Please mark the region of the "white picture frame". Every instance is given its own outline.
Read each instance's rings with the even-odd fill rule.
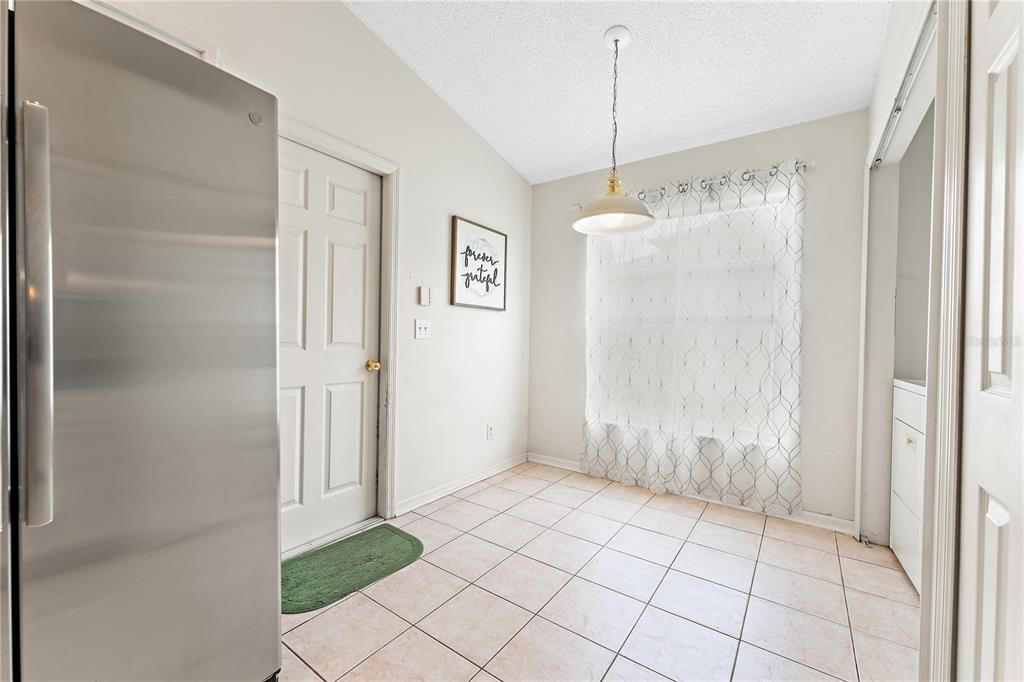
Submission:
[[[504,311],[507,303],[507,244],[508,238],[506,234],[458,216],[452,216],[451,239],[451,266],[450,299],[451,305]]]

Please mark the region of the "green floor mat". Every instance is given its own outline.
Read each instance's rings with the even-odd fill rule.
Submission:
[[[387,524],[382,524],[334,543],[282,562],[282,614],[303,613],[321,608],[414,562],[423,553],[423,545],[417,538]]]

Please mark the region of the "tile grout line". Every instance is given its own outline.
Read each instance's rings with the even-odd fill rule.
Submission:
[[[841,582],[835,582],[828,579],[792,568],[773,563],[767,560],[759,559],[758,561],[772,567],[784,570],[804,576],[814,578],[828,582],[834,585],[841,585]],[[836,556],[837,562],[839,561],[839,556],[831,554],[823,550],[817,549],[769,536],[763,536],[774,542],[779,542],[785,545],[799,548],[804,550],[813,551],[828,556]]]
[[[829,673],[816,667],[769,649],[757,644],[742,639],[742,629],[740,642],[747,645],[768,653],[772,655],[792,662],[799,665],[815,671],[834,679],[840,679]],[[788,609],[824,620],[828,622],[834,623],[834,622],[806,612],[788,605],[779,603],[761,596],[756,595],[752,592],[753,586],[753,581],[756,577],[757,566],[762,563],[759,557],[755,564],[755,573],[752,578],[751,591],[748,596],[748,610],[750,598],[757,598],[777,605],[786,609]],[[782,568],[766,562],[765,565],[775,568]],[[793,571],[790,572],[807,577],[813,577]],[[762,543],[763,545],[763,538],[767,537],[771,539],[777,540],[777,538],[771,538],[771,536],[763,536]],[[746,613],[745,611],[743,628],[745,629]],[[792,545],[796,543],[788,543]],[[780,569],[784,571],[788,569]],[[732,673],[735,674],[735,669]],[[759,549],[759,556],[760,554],[760,547]],[[836,583],[829,583],[834,585]]]
[[[467,583],[466,585],[461,588],[454,594],[429,612],[424,616],[416,621],[415,623],[411,623],[411,627],[415,627],[419,630],[418,625],[420,623],[445,605],[452,600],[457,596],[472,586],[491,595],[504,601],[517,608],[525,611],[531,614],[531,618],[527,621],[527,625],[531,619],[532,620],[534,616],[538,615],[539,612],[534,612],[520,605],[515,603],[503,596],[492,591],[487,589],[487,588],[477,584],[477,582],[496,569],[502,564],[506,562],[511,557],[518,554],[518,550],[512,550],[507,547],[502,546],[485,539],[477,536],[471,536],[473,537],[489,543],[501,548],[509,552],[509,555],[505,557],[498,562],[493,566],[482,574],[479,577],[472,581],[468,581],[464,578],[456,574],[441,566],[436,565],[426,559],[425,556],[421,556],[419,560],[425,561],[431,566]],[[372,596],[367,594],[363,595],[370,599],[398,617],[407,622],[409,621],[393,611],[389,608],[383,604],[374,600]],[[464,535],[471,535],[470,531],[460,531],[460,535],[445,543],[434,550],[431,551],[431,553],[444,546],[453,542]],[[524,555],[519,555],[519,556],[536,561],[539,563],[544,563],[532,558]],[[506,642],[499,648],[498,653],[505,645],[509,642]],[[380,580],[384,580],[391,576],[386,576]],[[556,567],[552,566],[552,568],[556,568],[558,570],[563,570]],[[428,636],[430,636],[429,633],[423,632]],[[483,667],[477,666],[482,670],[483,670]],[[511,641],[514,636],[507,641]],[[359,593],[362,593],[361,589]],[[442,641],[441,644],[445,644]],[[443,522],[437,521],[439,523]],[[528,541],[526,544],[530,543]],[[458,654],[461,656],[463,654]],[[373,584],[377,584],[376,582]],[[451,648],[446,646],[447,648]],[[490,658],[488,662],[490,662]],[[475,663],[472,664],[476,665]]]
[[[531,612],[532,614],[531,618],[520,628],[513,635],[510,639],[503,644],[487,662],[481,669],[489,674],[493,675],[493,673],[486,670],[486,666],[490,665],[491,662],[503,651],[505,647],[521,633],[534,619],[539,618],[557,627],[566,631],[575,636],[581,637],[581,638],[593,643],[598,646],[605,649],[605,650],[610,651],[608,648],[581,635],[570,630],[559,624],[552,621],[545,617],[540,615],[543,610],[565,587],[567,585],[571,582],[573,578],[579,577],[578,573],[583,570],[600,550],[600,549],[591,556],[588,560],[584,562],[576,572],[570,574],[569,572],[541,561],[528,556],[527,555],[519,554],[519,550],[520,550],[539,536],[540,534],[521,546],[518,550],[513,550],[511,556],[517,554],[522,557],[532,560],[536,561],[550,567],[563,572],[570,576],[568,580],[557,590],[553,593],[545,603],[541,607],[537,612]],[[571,510],[576,511],[580,509],[578,508],[591,499],[598,495],[601,491],[608,487],[607,485],[600,489],[592,492],[590,496],[576,507]],[[581,540],[586,541],[599,546],[599,548],[604,548],[607,546],[607,542],[610,542],[611,538],[603,544],[594,543],[590,541],[583,538],[579,538],[567,533],[563,533],[571,537],[575,537]],[[507,556],[504,560],[491,569],[486,573],[479,578],[481,578],[499,565],[509,558]],[[615,659],[615,655],[613,655],[611,662],[609,663],[608,670],[611,666],[613,664]],[[562,532],[556,530],[550,526],[545,530],[555,530],[555,532]],[[480,589],[486,590],[487,589],[478,585],[476,586]],[[602,675],[602,679],[607,673],[607,668]],[[533,497],[537,494],[535,493],[529,497]],[[536,492],[540,492],[543,490],[548,488],[545,488]],[[553,486],[557,481],[551,483]],[[567,477],[572,474],[567,474],[566,478]],[[585,578],[581,578],[582,580],[586,580]],[[598,583],[591,583],[596,585]],[[515,605],[520,607],[521,609],[522,607],[518,605]],[[614,654],[616,652],[611,652]],[[569,514],[564,515],[568,516]],[[614,537],[614,534],[611,536]],[[604,587],[599,585],[597,586]]]
[[[612,663],[602,680],[606,679],[608,674],[616,661],[621,658],[643,669],[651,672],[651,673],[667,680],[672,680],[664,675],[646,665],[638,662],[621,653],[617,653]]]
[[[336,682],[354,670],[371,657],[375,655],[391,643],[400,637],[413,627],[413,626],[403,619],[399,618],[409,626],[404,628],[403,628],[401,632],[391,638],[371,653],[362,659],[357,663],[345,671],[332,681],[327,682]],[[387,608],[377,604],[383,608]],[[393,615],[398,616],[392,612]]]
[[[360,592],[364,596],[371,601],[394,615],[403,621],[409,624],[408,628],[391,640],[390,640],[364,659],[358,664],[344,673],[343,676],[360,665],[366,660],[382,650],[392,642],[410,629],[414,629],[448,649],[477,668],[477,672],[484,669],[454,649],[418,626],[418,625],[428,618],[459,595],[473,586],[515,606],[522,609],[522,607],[513,603],[501,596],[488,591],[483,588],[478,586],[473,582],[467,581],[463,578],[443,568],[430,563],[429,565],[458,579],[467,583],[463,586],[451,596],[444,600],[422,617],[413,622],[397,613],[384,604],[374,599],[371,595]],[[509,558],[507,557],[500,562],[495,567]]]
[[[327,682],[325,678],[307,661],[290,647],[282,640],[280,645],[287,649],[313,673],[316,677],[325,682]],[[283,661],[282,666],[283,668]]]
[[[457,593],[438,606],[425,616],[412,625],[418,629],[419,629],[418,624],[422,622],[431,615],[457,596],[471,587],[475,587],[480,590],[503,601],[516,608],[525,611],[530,614],[530,616],[521,628],[514,633],[511,637],[498,647],[497,651],[488,660],[483,666],[477,666],[480,671],[485,671],[483,667],[490,663],[493,659],[525,626],[537,616],[537,614],[522,606],[513,602],[500,594],[495,593],[477,584],[474,580],[473,582],[470,582]],[[476,579],[481,579],[486,575],[517,553],[510,550],[510,554],[496,564],[490,569]],[[455,575],[442,567],[435,567],[450,574]],[[428,636],[435,639],[431,634],[424,631],[423,632]],[[451,648],[443,642],[439,642],[443,645],[451,649]],[[468,660],[470,660],[460,653],[459,655]],[[464,580],[465,579],[458,576],[454,576]],[[474,665],[478,665],[474,662],[470,661]]]
[[[844,607],[846,607],[851,648],[851,652],[853,656],[855,679],[859,682],[860,678],[859,662],[857,656],[857,649],[855,639],[853,635],[852,619],[849,610],[849,605],[846,590],[846,586],[842,560],[838,559],[840,570],[840,578],[842,582]],[[838,540],[837,543],[837,555],[838,553]]]
[[[547,618],[540,615],[543,610],[565,587],[567,585],[571,582],[573,578],[578,577],[578,573],[584,569],[593,559],[593,557],[597,555],[600,551],[600,548],[595,554],[591,556],[591,558],[586,561],[575,573],[570,574],[570,578],[557,590],[551,596],[539,610],[535,613],[534,617],[529,620],[523,627],[519,629],[513,637],[508,641],[510,642],[515,639],[515,637],[519,635],[529,624],[531,622],[536,618],[540,618],[545,621],[551,623],[551,624],[564,630],[575,636],[580,637],[585,640],[591,642],[607,651],[610,651],[613,655],[606,669],[602,673],[601,677],[602,681],[614,663],[616,656],[617,658],[618,652],[616,651],[612,652],[609,648],[602,645],[590,639],[572,631],[557,623],[555,623]],[[489,665],[501,652],[508,644],[508,642],[496,652],[488,662],[487,665]],[[594,492],[587,501],[595,497],[608,486],[604,486],[602,489]],[[609,542],[615,537],[614,533],[606,542],[600,545],[602,549],[607,547],[607,542]],[[631,520],[635,514],[639,512],[639,508],[630,517]],[[585,500],[581,505],[586,503]],[[518,550],[514,553],[518,554]],[[525,556],[524,554],[519,556]],[[489,671],[488,674],[492,674]],[[618,532],[616,530],[616,535]],[[597,544],[596,542],[592,544]],[[529,556],[525,558],[530,558]],[[632,631],[631,628],[630,635]],[[665,577],[663,576],[662,580]],[[667,569],[666,572],[667,575]],[[627,637],[628,640],[628,634]],[[642,616],[642,611],[641,614]],[[635,622],[634,625],[635,627]]]
[[[565,589],[565,586],[572,582],[572,578],[579,578],[580,571],[584,569],[587,565],[597,554],[599,552],[605,547],[607,543],[598,546],[600,549],[596,552],[576,570],[572,573],[569,573],[569,580],[565,581],[565,583],[552,594],[540,609],[537,610],[537,612],[531,612],[532,614],[529,620],[524,623],[522,627],[517,630],[508,641],[503,644],[494,654],[487,659],[487,663],[480,669],[489,675],[493,675],[497,678],[498,676],[491,672],[486,670],[486,666],[488,666],[494,662],[494,659],[498,657],[498,656],[512,640],[519,636],[519,632],[520,633],[527,628],[525,627],[534,621],[534,619],[541,619],[546,622],[550,623],[556,627],[566,631],[567,632],[578,637],[582,637],[584,639],[600,646],[606,650],[610,650],[606,648],[608,647],[604,647],[600,644],[589,639],[578,633],[575,633],[570,630],[550,621],[540,614],[548,604],[552,602],[550,601],[555,598],[561,591]],[[518,554],[523,557],[537,561],[558,570],[562,570],[562,572],[568,573],[568,571],[557,567],[539,560],[540,559],[534,559],[523,554],[519,554],[519,550],[520,550],[527,545],[538,538],[535,538],[530,540],[517,550],[513,550],[512,554]],[[581,507],[601,493],[607,485],[606,485],[595,491],[586,499],[579,506],[572,508],[572,511],[578,511]],[[579,538],[570,534],[562,534],[568,536],[572,538],[576,538],[585,542],[592,542],[583,538]],[[610,669],[612,664],[614,664],[615,660],[614,655],[612,655],[611,661],[608,665],[608,669]],[[603,680],[604,675],[607,675],[607,669],[601,676]],[[555,529],[549,525],[548,530],[553,530]],[[593,542],[590,544],[596,545],[598,544]],[[554,532],[560,532],[562,531],[556,530]],[[538,536],[543,535],[543,530],[541,535],[540,533]],[[612,541],[609,537],[608,542]],[[481,587],[480,587],[481,590],[486,589]],[[566,474],[566,478],[569,474]],[[538,491],[539,494],[542,491]],[[568,517],[568,514],[564,515]],[[483,576],[479,577],[483,579]],[[585,578],[580,580],[586,580]],[[594,585],[598,585],[595,582]],[[547,489],[546,487],[542,489]],[[529,497],[534,497],[533,495]],[[598,587],[603,587],[602,585]],[[565,518],[564,516],[561,518]],[[573,512],[568,512],[571,513]],[[491,571],[486,571],[489,572]]]
[[[687,532],[686,537],[683,541],[683,543],[676,552],[676,554],[673,558],[662,577],[658,582],[650,596],[644,604],[644,606],[636,620],[620,646],[619,645],[615,652],[615,657],[621,656],[644,669],[649,670],[659,675],[663,675],[662,674],[637,662],[622,652],[623,648],[632,636],[636,628],[643,616],[647,611],[648,608],[652,608],[661,611],[674,615],[687,622],[712,631],[721,635],[729,636],[713,628],[710,628],[706,625],[692,620],[687,618],[686,616],[680,615],[669,610],[655,606],[650,603],[654,598],[658,590],[662,589],[662,585],[665,583],[665,579],[668,578],[670,570],[673,570],[672,566],[679,558],[680,553],[689,541],[689,537],[696,526],[696,521],[699,521],[701,516],[707,511],[708,507],[708,503],[705,503],[705,508],[700,510],[700,515],[695,519],[693,524]],[[641,513],[638,509],[630,518],[631,521],[635,515]],[[647,505],[646,501],[641,507],[641,509],[645,508]],[[733,662],[735,665],[735,652],[733,655]],[[692,577],[699,580],[703,580],[696,576]],[[612,548],[606,548],[612,551],[617,551]],[[650,502],[650,498],[648,498],[647,502]],[[682,516],[682,514],[677,514],[677,516]],[[692,519],[694,517],[684,517]],[[614,664],[614,659],[612,659],[612,664]],[[629,521],[626,521],[627,525],[629,524]],[[607,670],[604,675],[607,676]],[[738,639],[737,641],[737,648],[738,646]],[[660,511],[666,511],[664,510],[657,510]],[[639,527],[638,525],[633,527]],[[653,561],[648,563],[654,563]],[[683,572],[682,570],[677,572]],[[586,578],[581,580],[587,580]],[[713,581],[707,581],[710,583]],[[726,585],[721,587],[727,587]],[[610,587],[605,589],[611,589]],[[674,513],[672,512],[666,512],[669,513]],[[637,558],[642,558],[640,557],[634,557]]]
[[[741,643],[787,661],[821,674],[831,679],[842,680],[834,675],[825,671],[792,658],[766,648],[760,645],[745,641],[741,641]],[[847,681],[850,682],[857,682],[855,681]]]
[[[836,622],[802,610],[787,604],[775,601],[766,597],[753,594],[753,583],[756,578],[757,567],[763,563],[767,566],[805,577],[820,580],[822,579],[811,576],[795,571],[776,566],[766,562],[762,562],[760,558],[761,548],[763,545],[764,538],[768,538],[780,542],[809,549],[815,549],[798,543],[794,543],[767,535],[763,530],[760,536],[757,558],[753,560],[755,565],[751,580],[750,589],[746,592],[747,602],[744,612],[743,622],[741,626],[740,636],[736,638],[737,642],[737,652],[734,658],[733,667],[733,676],[735,673],[735,666],[738,659],[738,648],[741,643],[745,643],[749,645],[771,654],[816,671],[831,677],[831,674],[807,664],[776,652],[746,641],[742,639],[742,634],[745,627],[747,612],[749,609],[750,600],[755,597],[764,601],[775,604],[783,608],[791,610],[829,622],[835,623]],[[720,634],[725,634],[703,623],[697,622],[680,615],[653,605],[649,607],[672,614]],[[748,559],[750,558],[738,555],[713,547],[708,548],[742,558]],[[686,543],[693,542],[698,546],[707,547],[688,539]],[[717,584],[700,576],[692,576]],[[727,585],[722,585],[737,592],[741,592]],[[814,550],[819,551],[825,554],[832,554],[821,550]],[[825,582],[833,585],[837,584],[822,580]],[[744,530],[728,526],[736,530]],[[744,531],[752,534],[752,531]],[[670,570],[678,570],[670,567]],[[837,551],[835,556],[839,556]],[[703,514],[700,520],[703,520]],[[836,623],[842,627],[842,624]],[[846,626],[849,628],[849,622]],[[705,522],[711,523],[709,520]],[[835,532],[833,531],[833,539]]]
[[[759,594],[755,594],[752,590],[748,595],[758,599],[814,618],[843,627],[850,628],[849,623],[842,623],[820,615],[786,603],[781,602],[776,599]],[[769,564],[763,564],[775,569],[784,570]],[[837,587],[842,586],[830,582],[827,584]],[[812,577],[797,573],[793,574],[803,577]],[[755,578],[756,576],[756,566],[755,568]]]
[[[671,565],[678,559],[678,556],[687,540],[684,539],[672,560],[653,591],[644,604],[644,606],[639,615],[630,628],[629,631],[618,648],[615,653],[616,657],[620,656],[623,649],[635,630],[635,628],[649,608],[657,608],[651,606],[651,602],[663,584],[671,569]],[[687,533],[687,539],[696,525],[696,521]],[[638,510],[630,517],[630,521],[640,511]],[[607,675],[608,670],[610,670],[610,665],[609,668],[602,677],[602,682]],[[702,516],[707,507],[705,506],[704,510],[702,510]],[[641,509],[646,506],[646,502],[645,502]],[[651,498],[647,498],[649,503]],[[613,658],[613,665],[615,659]],[[659,674],[663,674],[657,671],[656,670]]]
[[[564,629],[573,634],[577,634],[577,636],[582,636],[567,629],[545,618],[541,617],[539,611],[535,612],[511,601],[501,595],[488,590],[484,587],[477,585],[475,581],[470,582],[440,566],[436,566],[431,563],[430,565],[467,583],[467,584],[458,590],[457,592],[434,608],[425,615],[416,621],[411,623],[405,618],[393,611],[385,605],[373,599],[371,595],[365,594],[363,595],[372,601],[402,620],[407,623],[410,623],[410,627],[406,629],[401,633],[375,651],[374,653],[367,657],[368,658],[377,653],[385,647],[410,629],[415,629],[432,639],[470,663],[478,668],[478,672],[481,671],[487,672],[484,667],[489,664],[501,651],[517,635],[535,618],[540,617],[544,620]],[[438,610],[451,601],[460,594],[465,591],[471,586],[476,588],[489,594],[517,608],[525,611],[530,614],[530,616],[524,625],[506,641],[505,641],[484,665],[485,666],[480,666],[467,658],[462,654],[443,642],[439,640],[428,632],[421,629],[419,625],[431,615]],[[479,580],[495,569],[510,558],[518,553],[517,551],[509,550],[505,547],[501,547],[511,552],[508,556],[504,558],[483,574],[476,579]],[[363,659],[361,662],[342,675],[343,676],[363,663],[367,659]],[[553,595],[544,605],[545,607],[555,595]],[[468,531],[463,531],[462,535],[468,534]],[[519,555],[529,559],[531,557],[525,557],[525,555]],[[459,538],[457,537],[452,539],[453,541]],[[555,594],[562,590],[560,588]],[[489,541],[483,540],[486,542],[491,542]],[[490,544],[496,544],[495,542]],[[387,579],[385,578],[381,579],[382,580]],[[567,580],[566,584],[568,584]]]
[[[504,601],[517,608],[525,611],[531,615],[524,624],[524,625],[519,628],[511,637],[500,646],[499,646],[497,650],[487,661],[483,666],[478,666],[479,670],[492,674],[486,670],[486,666],[490,664],[497,655],[521,632],[535,618],[540,617],[540,610],[541,610],[560,592],[564,585],[558,590],[546,601],[544,605],[542,605],[541,609],[536,612],[534,612],[529,609],[527,609],[520,605],[513,602],[506,598],[487,589],[487,588],[477,584],[477,582],[496,569],[502,564],[506,562],[510,558],[513,556],[518,555],[521,557],[535,561],[538,561],[538,563],[545,563],[532,558],[525,555],[519,554],[519,550],[512,550],[507,547],[498,544],[484,538],[480,538],[474,535],[473,537],[489,543],[502,548],[510,552],[509,555],[504,558],[482,574],[477,578],[473,581],[471,581],[456,594],[441,604],[417,622],[417,623],[421,622],[431,615],[435,611],[439,609],[460,593],[466,590],[469,586],[473,586],[480,590],[492,595]],[[507,511],[500,512],[486,521],[485,521],[477,526],[470,530],[472,530],[489,521],[499,515],[508,512]],[[460,576],[455,575],[455,574],[448,571],[442,567],[435,566],[438,569],[446,572],[451,574],[460,579],[466,580]],[[519,549],[520,549],[531,542],[539,536],[539,535],[532,538],[522,545]],[[537,491],[539,493],[546,489],[556,482],[550,482],[548,486]],[[462,535],[471,534],[470,531],[461,531]],[[563,572],[566,573],[569,573],[563,570],[553,566],[550,567]],[[533,498],[536,494],[535,492],[533,495],[528,495],[525,499]],[[462,536],[461,535],[449,541],[450,543]],[[591,494],[591,498],[598,493],[596,492]],[[570,581],[574,575],[575,574],[570,574]],[[555,623],[551,623],[559,627],[563,627]],[[566,630],[574,635],[578,633],[572,633],[572,631]],[[435,519],[435,521],[439,523],[444,523],[442,522]],[[552,622],[545,618],[542,619],[549,622]],[[550,530],[551,528],[547,526],[546,530]],[[524,521],[530,522],[524,519],[518,519]],[[470,661],[473,665],[477,665],[471,661]],[[510,490],[512,489],[504,488],[506,490]],[[416,624],[413,624],[413,627],[416,627]],[[428,635],[430,637],[429,633],[423,633]],[[425,558],[421,557],[421,559],[426,560]],[[512,517],[517,519],[520,517]],[[433,567],[434,565],[428,561]],[[565,584],[568,584],[568,579]],[[537,525],[543,525],[541,524],[534,524]],[[541,478],[536,480],[542,480]],[[541,501],[545,501],[542,498]],[[545,532],[543,530],[541,534]],[[439,547],[435,549],[441,549]],[[549,566],[549,564],[543,564]],[[519,492],[517,491],[511,491],[514,492]],[[395,614],[396,616],[399,614]],[[518,493],[521,494],[523,493]],[[551,503],[554,504],[556,503]],[[482,506],[484,505],[479,505]],[[458,530],[460,529],[455,529]],[[386,608],[388,607],[383,607]]]
[[[361,595],[376,605],[392,614],[408,626],[394,637],[390,639],[335,679],[339,680],[348,674],[412,629],[415,629],[444,647],[449,649],[472,665],[477,665],[444,643],[437,640],[429,634],[417,627],[417,623],[421,622],[435,611],[453,599],[472,584],[467,582],[465,586],[461,587],[457,592],[419,619],[413,622],[402,616],[384,604],[376,600],[370,595],[362,592],[362,590],[356,591]],[[386,576],[373,584],[378,583],[390,576]],[[444,571],[440,567],[434,567]]]
[[[849,591],[890,602],[897,605],[918,610],[918,622],[920,618],[920,607],[897,601],[858,589],[852,587],[844,586],[844,595],[848,595]],[[884,641],[917,651],[920,651],[920,646],[915,647],[879,634],[860,628],[854,628],[852,625],[852,617],[850,620],[850,626],[853,631],[868,635]]]
[[[491,672],[486,669],[486,666],[490,665],[497,656],[503,651],[505,647],[507,647],[509,643],[517,637],[529,624],[531,622],[536,618],[541,617],[539,614],[547,605],[557,594],[561,592],[562,589],[575,577],[577,577],[577,574],[589,563],[590,559],[588,559],[575,573],[571,574],[569,580],[558,589],[536,613],[531,612],[532,614],[531,618],[527,620],[528,621],[514,633],[511,638],[507,641],[500,647],[498,649],[481,669],[482,670],[484,670],[488,674],[493,676],[497,678],[498,677]],[[580,504],[584,504],[598,494],[599,494],[600,490],[596,491],[594,491],[585,501]],[[532,539],[526,543],[521,547],[518,549],[521,549],[526,546],[530,542],[532,542]],[[514,550],[513,549],[512,554],[518,554],[520,550]],[[578,634],[566,629],[567,628],[562,628],[565,629],[572,634],[579,636]],[[524,556],[525,558],[532,559],[531,557],[526,557],[526,555],[521,555],[519,556]],[[546,622],[552,622],[547,620],[549,619],[543,618]],[[580,507],[577,507],[573,509],[574,511],[578,509]],[[559,627],[563,627],[557,624],[553,624]],[[558,570],[563,570],[561,569],[557,569],[557,567],[553,567],[551,568],[555,568]],[[604,548],[604,545],[600,545],[600,547]],[[481,589],[485,589],[485,588],[478,586]],[[613,656],[612,663],[614,663],[614,658]],[[549,527],[549,531],[553,529]],[[577,538],[582,540],[584,539],[582,538]],[[538,561],[540,560],[533,559],[533,560]],[[569,535],[572,537],[576,537],[577,536],[573,536]],[[568,573],[567,571],[563,571],[563,572]],[[611,665],[612,664],[609,664],[609,669]],[[596,553],[595,551],[595,557],[596,555],[597,551]],[[598,544],[596,543],[591,543],[594,544]],[[544,565],[548,565],[550,564],[546,564]],[[604,488],[600,489],[603,490]],[[591,560],[593,557],[592,555]],[[522,608],[521,605],[520,608]],[[569,475],[568,473],[567,476]],[[603,486],[606,487],[608,486]],[[555,531],[558,532],[560,531]],[[570,534],[565,534],[568,535]],[[507,556],[506,559],[508,558]],[[542,563],[544,562],[539,562]],[[481,578],[483,577],[482,575]],[[518,606],[520,605],[515,605]]]
[[[902,580],[909,584],[911,589],[917,594],[917,603],[913,604],[889,596],[873,593],[864,589],[850,588],[856,591],[911,607],[920,608],[920,595],[913,586],[906,574],[902,569],[894,569],[870,562],[866,562],[859,559],[839,554],[839,561],[841,566],[844,560],[849,561],[894,573],[898,576],[902,576]]]
[[[746,597],[746,601],[738,639],[737,647],[730,676],[730,680],[734,680],[740,645],[744,642],[743,638],[750,602],[753,595],[753,586],[756,579],[758,566],[760,562],[760,555],[764,540],[764,531],[768,522],[765,520],[765,524],[762,528],[762,533],[758,545],[757,555],[754,561],[754,569],[752,573],[749,588]]]

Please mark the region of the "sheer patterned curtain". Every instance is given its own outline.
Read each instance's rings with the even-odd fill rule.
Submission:
[[[591,474],[673,493],[691,495],[788,515],[800,509],[800,374],[803,165],[786,161],[763,171],[731,172],[715,178],[692,178],[657,192],[640,195],[658,219],[654,226],[638,233],[589,238],[587,268],[587,395],[583,470]]]

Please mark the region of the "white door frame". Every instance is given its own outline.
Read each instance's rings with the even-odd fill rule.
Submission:
[[[928,401],[925,484],[925,507],[922,579],[920,679],[953,680],[955,676],[959,496],[961,440],[961,385],[963,330],[964,256],[966,232],[967,140],[969,49],[969,4],[964,0],[938,2],[938,80],[936,96],[936,144],[933,171],[932,291],[929,300],[928,393],[936,399]]]
[[[966,223],[967,84],[969,47],[968,4],[967,0],[940,0],[937,4],[937,72],[933,166],[932,231],[926,383],[928,390],[926,425],[925,486],[923,536],[921,624],[919,678],[930,680],[955,680],[959,489],[964,256]],[[861,467],[863,448],[865,293],[862,289],[861,363],[858,392],[858,436],[854,531],[859,536],[861,521]],[[865,169],[865,242],[866,238],[868,177]],[[866,287],[866,243],[862,263],[862,287]]]
[[[870,207],[871,203],[871,175],[881,163],[898,165],[915,136],[930,104],[936,97],[937,73],[932,74],[926,63],[936,46],[937,21],[932,19],[932,4],[921,4],[925,11],[918,17],[920,24],[915,43],[906,45],[906,68],[903,76],[894,83],[890,95],[894,109],[889,120],[869,141],[863,173],[863,188],[859,343],[854,493],[854,512],[851,535],[863,540],[863,502],[865,495],[864,463],[865,453],[875,451],[878,423],[885,427],[884,444],[891,445],[891,420],[892,376],[886,377],[887,413],[879,420],[877,405],[869,404],[868,394],[878,395],[877,370],[869,370],[869,316],[879,316],[878,311],[869,310],[869,283],[870,250],[878,247],[872,243]],[[889,486],[880,491],[873,476],[869,495],[884,493],[884,499],[889,500]],[[890,356],[894,353],[894,339],[891,335],[887,351]],[[874,428],[867,429],[869,409],[873,414]]]
[[[398,313],[399,167],[395,163],[286,115],[278,114],[278,132],[279,136],[380,176],[382,181],[381,244],[380,346],[381,364],[378,406],[377,515],[385,519],[395,516],[396,451],[397,379]]]

